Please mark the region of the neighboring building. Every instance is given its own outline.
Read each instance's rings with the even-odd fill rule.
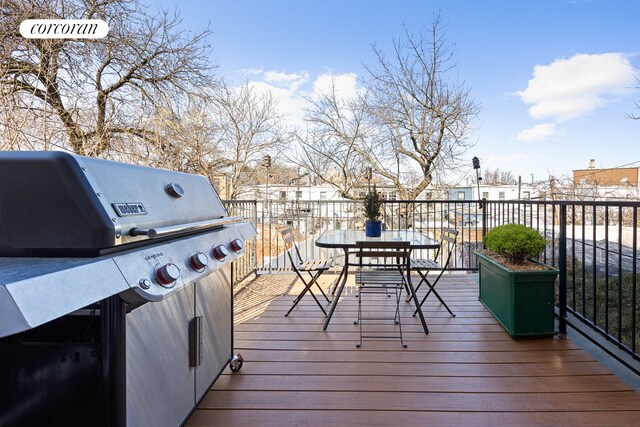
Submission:
[[[448,200],[477,200],[481,199],[492,200],[521,200],[538,199],[542,197],[539,188],[528,185],[515,185],[490,185],[468,186],[452,187],[447,190],[447,196]]]
[[[220,197],[224,200],[229,198],[228,190],[229,184],[229,176],[222,174],[221,175],[213,176],[211,179],[211,183]]]
[[[254,186],[248,190],[248,198],[260,201],[265,199],[281,201],[338,201],[353,200],[344,198],[340,195],[336,188],[328,184],[318,185],[303,184],[296,185],[271,184],[268,186],[264,184]],[[397,200],[395,188],[377,185],[377,191],[380,192],[385,200]],[[362,198],[366,195],[369,187],[363,187],[352,191],[357,197]]]
[[[640,167],[626,168],[618,168],[598,169],[594,168],[573,170],[573,184],[577,186],[585,184],[599,186],[623,186],[638,187],[640,179]]]
[[[640,167],[615,168],[595,169],[595,160],[591,159],[588,169],[573,170],[573,192],[569,194],[576,200],[589,200],[612,199],[621,200],[638,199],[640,195]]]

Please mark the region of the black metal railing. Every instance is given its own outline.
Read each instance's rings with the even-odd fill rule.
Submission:
[[[258,242],[257,237],[244,242],[245,246],[245,255],[234,262],[234,281],[241,281],[257,271],[258,259],[257,254]],[[255,200],[242,200],[238,201],[229,201],[224,203],[227,210],[230,216],[241,216],[252,222],[254,226],[258,223],[257,216],[257,204]]]
[[[567,316],[603,336],[637,361],[640,342],[637,325],[640,309],[637,292],[638,284],[638,212],[640,202],[616,202],[538,201],[528,200],[506,201],[431,200],[427,201],[385,201],[382,221],[388,229],[413,228],[437,239],[445,226],[459,230],[456,252],[450,263],[451,270],[475,271],[477,267],[474,252],[482,247],[482,238],[488,230],[505,223],[521,223],[537,230],[549,241],[546,249],[539,256],[540,261],[560,269],[557,287],[557,304],[563,333]],[[267,202],[257,201],[227,202],[228,210],[253,220],[258,231],[251,257],[242,271],[270,272],[291,269],[278,231],[281,226],[291,225],[298,234],[298,242],[303,256],[333,258],[336,270],[341,267],[343,253],[315,247],[315,239],[326,230],[364,228],[364,219],[360,201],[330,201],[272,200]],[[415,257],[428,257],[434,255],[425,250],[414,253]]]
[[[539,256],[542,261],[559,269],[557,300],[561,332],[565,332],[567,318],[572,319],[572,326],[579,328],[586,326],[593,331],[597,332],[616,348],[632,356],[635,362],[640,361],[639,353],[640,339],[637,326],[640,309],[637,292],[639,279],[638,262],[640,255],[638,248],[638,212],[640,202],[613,201],[603,202],[554,201],[550,202],[504,202],[486,201],[486,230],[503,223],[522,223],[538,230],[549,242],[545,251]],[[634,364],[633,369],[637,371],[640,365]]]
[[[257,271],[264,272],[287,270],[291,268],[290,262],[284,253],[284,245],[278,230],[285,225],[292,226],[296,231],[300,248],[304,255],[315,258],[322,257],[334,259],[335,269],[342,267],[341,252],[318,248],[314,244],[317,237],[326,230],[349,229],[364,229],[365,219],[359,201],[274,201],[257,202],[256,226],[258,230],[257,247]],[[412,228],[426,233],[437,239],[445,227],[454,227],[460,230],[457,256],[452,260],[451,268],[457,270],[475,270],[474,251],[481,246],[482,224],[482,211],[478,202],[466,201],[431,201],[427,202],[405,201],[385,201],[382,221],[387,229],[401,229]],[[426,257],[430,255],[427,250],[414,253],[414,257]],[[227,202],[228,206],[233,206],[234,202]]]

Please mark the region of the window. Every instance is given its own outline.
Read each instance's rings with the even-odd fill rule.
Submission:
[[[505,193],[506,192],[503,191],[499,192],[499,200],[505,200]]]
[[[488,201],[489,197],[489,192],[482,192],[482,199],[487,199]]]
[[[531,198],[530,193],[530,191],[523,191],[523,199],[528,200]]]
[[[287,199],[287,195],[286,191],[280,191],[279,193],[279,197],[281,200],[285,200]]]
[[[296,198],[298,199],[302,199],[302,191],[297,191],[296,194]]]
[[[457,194],[457,199],[460,200],[465,200],[466,196],[466,195],[465,191],[458,191]]]
[[[321,200],[325,200],[327,199],[327,195],[326,191],[322,191],[321,190],[319,199]]]

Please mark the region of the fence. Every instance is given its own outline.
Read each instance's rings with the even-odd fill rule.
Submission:
[[[637,295],[638,279],[638,202],[515,201],[434,200],[430,201],[385,201],[382,220],[388,229],[415,229],[437,238],[445,226],[459,230],[457,250],[450,264],[452,270],[473,271],[477,269],[474,252],[482,247],[482,237],[489,230],[501,224],[520,223],[538,230],[549,241],[545,251],[539,255],[540,260],[560,270],[557,291],[557,303],[563,332],[566,319],[570,319],[573,326],[580,328],[584,326],[599,333],[637,362],[640,343],[637,326],[640,308]],[[247,201],[231,202],[227,204],[231,214],[244,216],[252,220],[258,230],[256,241],[246,244],[251,254],[246,264],[238,267],[238,277],[253,272],[271,272],[291,269],[277,228],[290,224],[297,232],[302,256],[332,258],[336,269],[341,266],[342,254],[315,247],[314,241],[323,231],[337,229],[364,229],[364,220],[360,201],[276,201],[265,202]],[[419,257],[433,256],[427,251],[418,251],[412,256]]]
[[[234,281],[242,281],[257,270],[258,261],[257,256],[257,239],[255,238],[244,242],[245,246],[245,255],[234,262]],[[225,202],[225,206],[230,216],[241,216],[251,221],[254,226],[258,223],[257,214],[257,204],[255,200],[249,200],[245,201],[237,201]]]

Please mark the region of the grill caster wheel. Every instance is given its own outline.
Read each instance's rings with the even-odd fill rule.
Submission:
[[[233,372],[237,372],[242,368],[244,360],[240,354],[236,354],[238,355],[234,355],[229,363],[230,370]]]

